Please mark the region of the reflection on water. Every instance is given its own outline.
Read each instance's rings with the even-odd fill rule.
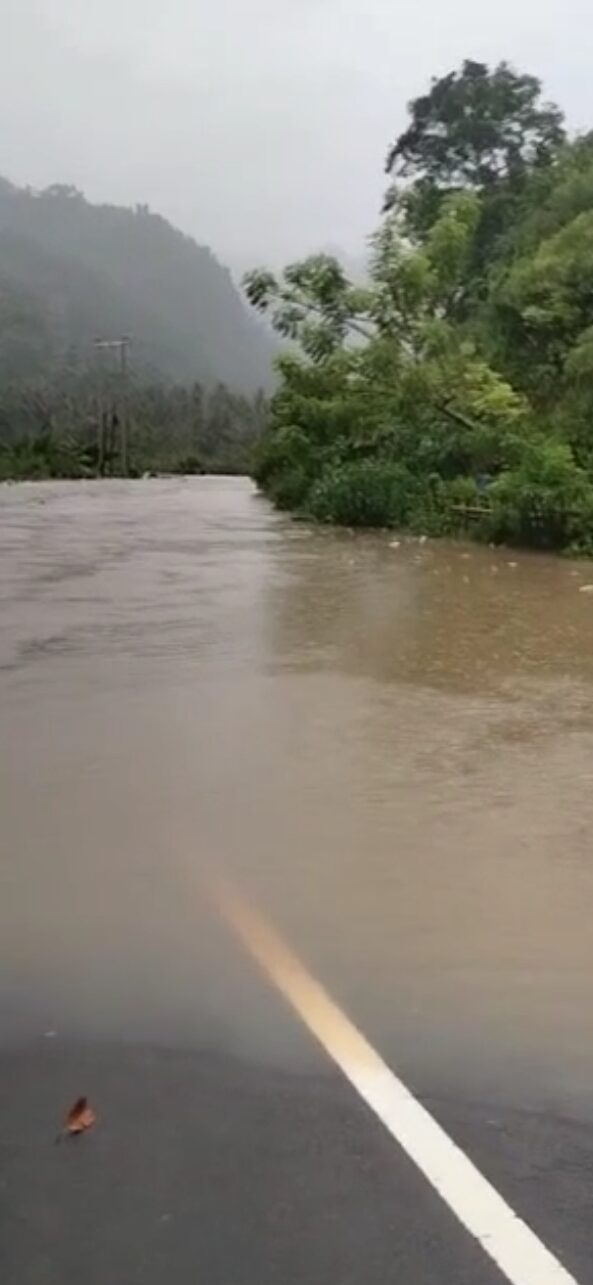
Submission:
[[[419,1088],[518,1093],[522,1084],[560,1104],[592,1098],[593,872],[590,843],[593,818],[593,596],[578,591],[593,575],[591,566],[494,550],[313,530],[278,516],[242,480],[202,479],[0,487],[2,554],[0,663],[1,705],[0,780],[3,852],[0,928],[3,953],[0,998],[6,1039],[59,1031],[229,1045],[251,1055],[308,1062],[308,1042],[244,961],[202,900],[199,874],[202,862],[225,862],[262,903],[371,1036]]]

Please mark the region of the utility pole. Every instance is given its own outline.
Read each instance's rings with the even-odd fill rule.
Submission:
[[[97,474],[99,478],[103,478],[105,473],[106,437],[106,414],[102,389],[100,389],[97,398]]]
[[[107,351],[119,355],[121,390],[119,413],[121,470],[124,476],[128,476],[128,376],[129,372],[128,361],[128,354],[132,341],[130,336],[124,336],[117,339],[95,339],[94,344],[95,349],[99,351]],[[101,420],[99,444],[99,456],[101,468],[103,467],[104,451],[104,428],[101,414]]]

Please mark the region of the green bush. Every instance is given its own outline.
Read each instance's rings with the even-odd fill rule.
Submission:
[[[318,520],[348,526],[371,527],[407,526],[417,506],[422,484],[403,466],[388,461],[367,459],[327,466],[313,485],[308,497],[307,508],[311,515]]]
[[[298,512],[305,505],[310,486],[310,478],[307,471],[303,466],[296,464],[281,471],[277,471],[268,481],[267,491],[271,498],[278,508],[285,510],[292,510]]]
[[[181,475],[189,476],[196,475],[203,475],[206,471],[203,461],[196,453],[191,453],[181,457],[176,463],[172,471]]]
[[[304,431],[296,426],[281,426],[273,432],[269,431],[263,434],[256,448],[254,458],[253,475],[258,484],[265,489],[273,490],[275,480],[285,472],[289,472],[293,469],[306,470],[310,463],[312,452],[311,442]]]
[[[0,480],[22,480],[26,479],[39,480],[51,478],[80,477],[88,476],[89,470],[89,460],[86,452],[68,437],[57,441],[48,433],[43,433],[31,438],[24,438],[10,445],[0,445]]]
[[[593,488],[586,474],[575,462],[570,447],[562,443],[542,439],[540,443],[531,443],[520,466],[502,474],[490,487],[489,494],[492,504],[492,515],[488,522],[487,536],[495,541],[541,548],[563,548],[572,545],[588,548],[593,538]]]

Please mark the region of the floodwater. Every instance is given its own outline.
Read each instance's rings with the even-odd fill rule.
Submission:
[[[0,818],[0,1032],[4,1042],[81,1037],[227,1048],[242,1056],[308,1067],[309,1043],[220,923],[203,890],[209,872],[224,867],[263,909],[386,1057],[419,1091],[485,1094],[593,1110],[593,593],[580,591],[593,577],[591,564],[443,543],[309,528],[275,513],[243,479],[182,479],[0,486]]]

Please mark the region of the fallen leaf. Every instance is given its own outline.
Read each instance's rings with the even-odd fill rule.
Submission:
[[[67,1114],[62,1131],[62,1136],[68,1136],[72,1137],[77,1136],[89,1129],[93,1127],[96,1122],[96,1116],[86,1097],[80,1097],[76,1101]]]

